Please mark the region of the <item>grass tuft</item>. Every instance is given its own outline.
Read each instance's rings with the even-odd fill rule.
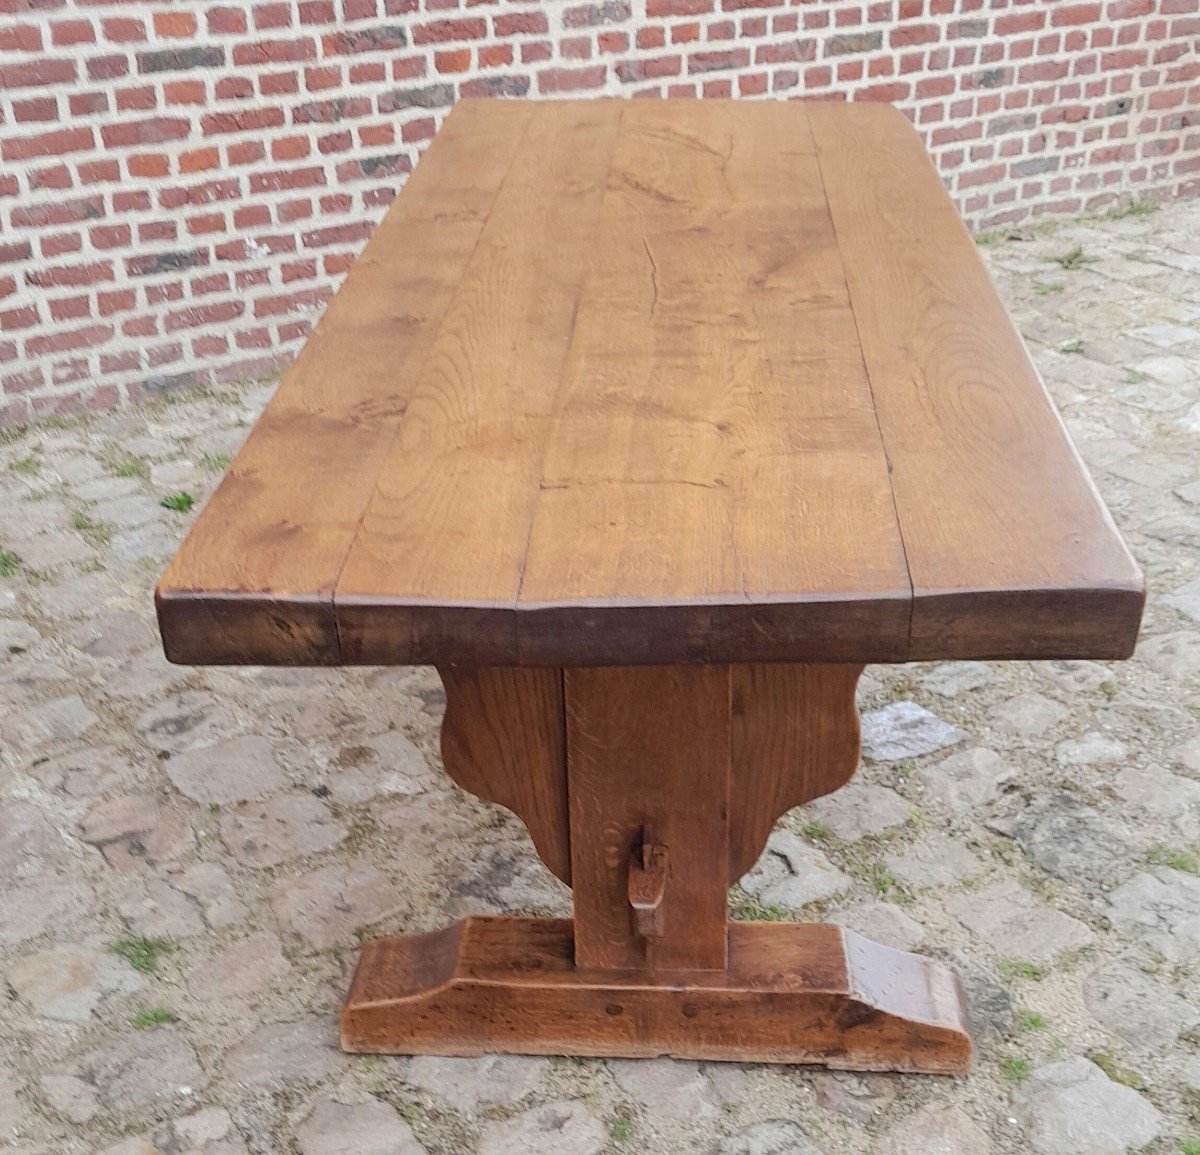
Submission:
[[[102,462],[106,470],[114,477],[148,480],[150,475],[149,466],[144,459],[122,448],[115,447],[103,455]]]
[[[1156,844],[1150,848],[1147,854],[1147,861],[1154,865],[1163,865],[1187,873],[1200,875],[1200,861],[1194,853],[1174,848],[1169,848]]]
[[[110,952],[128,962],[134,969],[147,974],[155,973],[161,958],[174,952],[177,948],[175,942],[168,938],[155,938],[137,937],[118,940],[110,946]]]
[[[206,453],[201,456],[201,464],[203,468],[215,473],[220,473],[226,471],[232,460],[232,455],[227,453],[220,453],[214,454]]]
[[[1048,1024],[1045,1019],[1039,1012],[1028,1010],[1023,1010],[1018,1018],[1017,1025],[1018,1030],[1023,1031],[1044,1030]]]
[[[168,509],[179,512],[188,512],[193,508],[196,499],[191,494],[182,491],[162,499],[160,505]]]
[[[1028,1060],[1014,1057],[1008,1057],[1001,1064],[1001,1072],[1006,1079],[1015,1085],[1019,1085],[1027,1080],[1031,1071],[1031,1066]]]
[[[1003,977],[1010,980],[1021,979],[1041,982],[1049,972],[1047,966],[1022,960],[1010,959],[1000,959],[997,964],[997,969]]]
[[[130,1025],[136,1030],[151,1029],[161,1025],[174,1024],[180,1021],[179,1017],[165,1008],[157,1007],[153,1008],[143,1008],[136,1012],[130,1021]]]
[[[1074,271],[1082,268],[1086,265],[1094,262],[1096,258],[1086,255],[1081,245],[1077,244],[1064,254],[1050,259],[1066,271]]]
[[[11,463],[9,468],[16,473],[27,476],[36,476],[40,471],[40,461],[32,455],[29,455]]]
[[[1111,220],[1117,220],[1135,217],[1141,217],[1151,215],[1159,211],[1159,206],[1149,201],[1134,199],[1111,210],[1106,216]]]
[[[110,543],[113,533],[113,528],[109,523],[94,521],[86,511],[77,509],[72,518],[72,525],[90,544],[97,548],[104,547]]]

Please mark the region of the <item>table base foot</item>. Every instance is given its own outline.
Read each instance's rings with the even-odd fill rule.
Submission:
[[[962,1074],[970,1063],[971,1047],[958,977],[941,963],[873,943],[850,931],[827,924],[729,923],[729,968],[719,971],[584,970],[574,966],[572,923],[566,920],[519,918],[471,918],[429,934],[375,940],[365,945],[341,1019],[341,1047],[350,1052],[468,1056],[492,1052],[605,1057],[671,1057],[751,1062],[816,1063],[839,1069]]]

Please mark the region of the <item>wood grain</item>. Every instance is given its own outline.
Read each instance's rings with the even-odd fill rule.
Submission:
[[[571,885],[562,671],[549,669],[442,667],[439,671],[446,694],[446,712],[442,723],[441,746],[445,770],[458,785],[480,798],[502,805],[517,815],[526,826],[541,859],[562,882]]]
[[[384,465],[336,591],[339,623],[347,660],[375,662],[383,653],[432,658],[452,647],[455,635],[469,633],[474,661],[513,657],[512,617],[470,611],[514,605],[519,590],[548,422],[571,335],[606,176],[623,112],[618,101],[535,106],[528,133],[454,300],[424,358],[409,360],[413,394],[393,449]]]
[[[910,659],[1070,657],[1085,651],[1093,656],[1126,657],[1133,648],[1144,599],[1143,579],[1094,489],[936,171],[904,116],[892,108],[861,105],[839,109],[813,104],[809,114],[888,460],[913,589]]]
[[[723,968],[726,964],[727,883],[724,871],[713,866],[727,862],[730,752],[729,671],[724,667],[669,667],[568,669],[564,673],[576,962],[590,968]],[[662,934],[648,939],[637,934],[626,893],[631,852],[649,823],[654,842],[667,847],[668,875],[661,911]]]
[[[833,1068],[963,1074],[969,1068],[972,1050],[960,988],[955,974],[938,962],[871,943],[849,931],[829,925],[736,923],[730,925],[730,963],[728,971],[664,971],[653,984],[643,973],[576,968],[570,923],[562,920],[473,918],[434,934],[375,940],[364,949],[341,1020],[342,1048],[359,1053],[474,1055],[498,1052],[796,1063],[820,1063]]]
[[[338,664],[341,654],[333,607],[334,588],[386,453],[411,396],[412,382],[406,366],[431,342],[461,282],[528,125],[529,107],[489,108],[481,104],[465,116],[455,112],[364,251],[158,585],[157,598],[160,626],[168,659],[191,664]]]
[[[159,586],[158,605],[167,655],[175,662],[448,664],[540,667],[782,662],[855,664],[935,658],[1122,657],[1132,648],[1141,614],[1143,581],[1098,498],[938,177],[901,114],[875,105],[711,101],[463,102],[457,107],[378,231]]]
[[[544,643],[563,661],[644,661],[659,648],[662,627],[640,615],[643,634],[618,632],[584,633],[579,651],[562,652],[596,605],[609,605],[608,620],[635,603],[658,603],[687,625],[686,605],[721,606],[701,619],[705,628],[663,638],[670,658],[719,662],[732,631],[736,646],[779,659],[809,646],[837,644],[836,601],[847,590],[872,603],[876,652],[903,655],[909,588],[884,458],[831,225],[802,108],[647,102],[632,105],[624,119],[596,237],[593,269],[584,293],[551,431],[521,591],[521,607],[543,618],[538,636],[522,635],[524,658],[545,657]]]
[[[730,818],[729,881],[734,883],[756,863],[777,820],[792,808],[839,789],[851,779],[859,762],[860,732],[854,692],[863,667],[843,665],[754,664],[732,667],[732,781]]]

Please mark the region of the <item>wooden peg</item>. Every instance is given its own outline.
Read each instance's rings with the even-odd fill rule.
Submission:
[[[667,877],[667,847],[654,844],[651,825],[644,824],[639,841],[632,849],[627,889],[628,901],[633,913],[633,926],[636,933],[642,937],[655,938],[664,935],[664,912],[662,906]]]

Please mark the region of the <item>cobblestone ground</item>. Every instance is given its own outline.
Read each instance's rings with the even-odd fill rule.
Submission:
[[[855,785],[782,821],[763,860],[734,895],[741,916],[829,917],[883,941],[953,959],[966,980],[979,1039],[978,1063],[967,1079],[840,1075],[797,1068],[502,1058],[468,1061],[345,1058],[334,1047],[334,1021],[363,934],[430,929],[468,911],[568,913],[568,894],[539,865],[518,822],[456,790],[438,768],[439,679],[429,670],[304,671],[170,668],[158,653],[151,586],[192,517],[162,499],[209,492],[271,392],[256,386],[31,429],[0,442],[0,690],[3,696],[0,928],[0,1141],[21,1152],[388,1153],[710,1152],[745,1155],[1200,1152],[1200,384],[1200,203],[982,240],[1006,298],[1098,483],[1147,573],[1151,593],[1143,641],[1133,662],[971,663],[869,669],[861,684],[866,756]]]

